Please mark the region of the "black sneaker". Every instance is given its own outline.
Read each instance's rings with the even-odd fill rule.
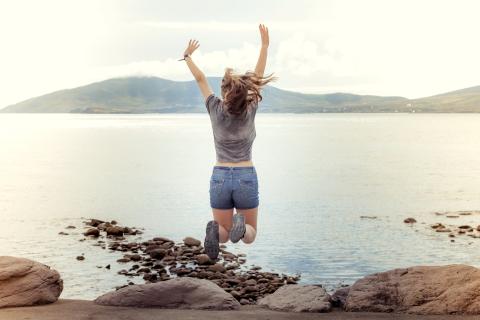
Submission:
[[[233,218],[232,227],[229,233],[229,237],[231,241],[231,242],[235,243],[239,241],[244,235],[246,231],[245,221],[245,217],[242,214],[236,213],[233,216]]]
[[[219,254],[219,227],[218,222],[214,221],[216,220],[212,220],[207,223],[205,240],[204,241],[204,245],[205,253],[213,260],[217,259],[217,258]]]

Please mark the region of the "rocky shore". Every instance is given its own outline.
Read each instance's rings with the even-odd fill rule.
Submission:
[[[395,314],[396,319],[421,319],[434,315],[433,319],[459,318],[451,315],[462,315],[459,319],[468,319],[480,316],[480,269],[472,266],[457,264],[438,266],[416,266],[394,269],[368,275],[356,281],[353,285],[342,287],[330,294],[319,284],[301,285],[296,282],[301,277],[262,271],[260,266],[245,268],[245,254],[228,252],[223,245],[218,259],[212,260],[205,254],[201,241],[192,237],[185,237],[180,243],[162,236],[140,241],[130,241],[129,236],[143,233],[139,228],[122,226],[116,221],[104,221],[97,219],[83,220],[81,240],[124,255],[116,262],[127,267],[119,271],[119,276],[141,277],[145,283],[137,284],[130,282],[126,285],[113,288],[92,301],[59,299],[63,288],[61,273],[41,263],[24,258],[0,256],[0,319],[33,318],[41,319],[38,312],[44,313],[46,319],[89,319],[99,312],[110,318],[118,311],[122,311],[122,319],[152,319],[164,316],[170,319],[178,319],[192,316],[194,310],[197,318],[219,319],[224,317],[260,319],[308,319],[312,317],[330,319],[382,319],[389,318],[388,314]],[[76,308],[80,310],[75,316],[65,316],[68,312]],[[404,223],[415,224],[415,218],[408,218]],[[69,232],[61,231],[60,236],[69,236]],[[78,263],[82,263],[84,256],[77,256]],[[74,229],[78,227],[70,225],[65,229]]]
[[[242,304],[255,304],[258,299],[275,291],[280,287],[286,284],[296,284],[301,275],[290,275],[261,271],[261,266],[254,266],[246,270],[240,266],[246,263],[246,255],[241,253],[237,254],[227,251],[225,245],[221,245],[219,257],[215,260],[210,259],[205,252],[200,240],[187,236],[180,242],[176,243],[174,240],[159,236],[139,242],[128,241],[129,236],[141,234],[141,230],[131,227],[120,226],[117,221],[104,221],[97,219],[90,219],[83,222],[86,230],[82,233],[86,236],[80,241],[93,241],[93,244],[115,251],[124,253],[122,258],[118,259],[118,263],[130,266],[119,271],[120,275],[131,277],[142,277],[146,283],[154,283],[180,277],[189,277],[210,280],[229,293]],[[128,285],[115,288],[118,289],[135,283],[130,281]],[[82,259],[81,255],[76,259]]]

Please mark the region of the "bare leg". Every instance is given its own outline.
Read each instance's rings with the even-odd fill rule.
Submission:
[[[234,209],[216,209],[212,208],[212,212],[213,214],[214,220],[218,222],[219,226],[219,241],[220,243],[224,243],[228,242],[229,238],[229,230],[231,229],[232,225],[232,218]]]
[[[258,207],[251,209],[237,209],[237,213],[244,215],[245,218],[246,230],[244,237],[242,239],[243,242],[248,244],[253,242],[255,240],[257,231],[257,223]]]

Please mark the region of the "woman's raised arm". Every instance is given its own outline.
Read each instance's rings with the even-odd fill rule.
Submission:
[[[260,53],[257,64],[255,68],[255,72],[258,76],[263,77],[265,71],[267,56],[269,43],[269,39],[268,28],[262,24],[260,24],[259,27],[261,38],[261,48]]]

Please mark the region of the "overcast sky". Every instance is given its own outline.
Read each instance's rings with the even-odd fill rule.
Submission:
[[[184,61],[179,62],[189,39],[198,39],[200,46],[192,57],[207,76],[222,76],[226,66],[241,72],[254,69],[260,46],[259,24],[263,23],[269,28],[270,44],[266,73],[273,73],[280,78],[274,85],[280,88],[310,93],[347,92],[363,94],[398,95],[415,98],[471,86],[480,85],[480,18],[480,1],[404,0],[364,0],[338,1],[306,0],[284,1],[278,0],[206,1],[114,0],[42,1],[0,0],[0,108],[13,103],[60,89],[70,88],[113,77],[132,75],[153,75],[174,80],[193,80]]]

